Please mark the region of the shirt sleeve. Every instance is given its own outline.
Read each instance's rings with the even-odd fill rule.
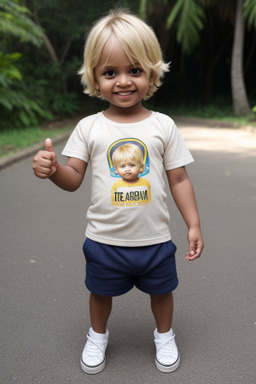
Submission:
[[[86,125],[84,121],[82,119],[77,125],[68,140],[62,152],[62,155],[69,157],[77,158],[84,161],[88,164],[90,156],[89,155],[88,146],[86,138]]]
[[[178,168],[186,165],[193,162],[194,160],[187,146],[178,129],[176,125],[171,118],[167,118],[169,119],[168,128],[168,132],[169,136],[167,140],[163,159],[164,165],[166,171]]]

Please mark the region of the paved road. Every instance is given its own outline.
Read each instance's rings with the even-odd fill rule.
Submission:
[[[154,366],[153,321],[147,296],[134,289],[126,295],[115,299],[112,315],[109,324],[110,338],[106,368],[100,375],[88,376],[80,370],[79,361],[89,323],[88,293],[84,287],[84,261],[81,249],[84,237],[85,215],[89,202],[90,177],[76,193],[67,193],[59,190],[48,181],[39,180],[33,176],[30,157],[1,172],[0,177],[1,205],[0,209],[1,263],[1,341],[0,383],[5,384],[13,383],[24,384],[79,384],[83,383],[126,384],[138,383],[207,384],[254,384],[256,380],[256,278],[255,225],[256,209],[256,134],[238,130],[198,127],[180,123],[181,132],[191,149],[196,161],[188,169],[196,191],[206,245],[204,253],[200,260],[190,263],[183,260],[186,249],[186,228],[177,211],[171,202],[174,240],[178,246],[177,260],[180,284],[175,293],[175,308],[174,327],[182,361],[180,368],[172,374],[161,374]],[[60,152],[61,144],[56,149]]]

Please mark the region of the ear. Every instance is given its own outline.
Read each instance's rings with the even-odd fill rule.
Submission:
[[[149,81],[149,86],[153,86],[155,82],[155,73],[151,72],[150,74]]]

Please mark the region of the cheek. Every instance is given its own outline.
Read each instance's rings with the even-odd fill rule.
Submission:
[[[117,170],[116,168],[116,173],[120,175],[121,174],[123,173],[123,169],[119,168]]]

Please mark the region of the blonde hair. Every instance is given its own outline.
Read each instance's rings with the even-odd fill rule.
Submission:
[[[124,144],[117,148],[114,152],[112,156],[112,161],[114,168],[118,168],[121,163],[128,161],[133,161],[140,166],[142,172],[144,171],[145,165],[143,159],[143,154],[141,150],[137,145],[133,144]]]
[[[119,40],[127,56],[132,63],[139,63],[142,68],[146,73],[148,77],[153,76],[154,84],[150,86],[144,100],[149,99],[162,83],[160,79],[163,78],[165,72],[169,72],[169,63],[164,63],[162,55],[161,48],[153,29],[138,17],[125,10],[111,10],[107,15],[96,22],[93,26],[88,35],[85,43],[83,64],[79,72],[82,76],[81,81],[85,88],[83,91],[91,96],[101,97],[100,91],[95,88],[95,82],[94,71],[100,59],[103,48],[111,34],[115,34]]]

